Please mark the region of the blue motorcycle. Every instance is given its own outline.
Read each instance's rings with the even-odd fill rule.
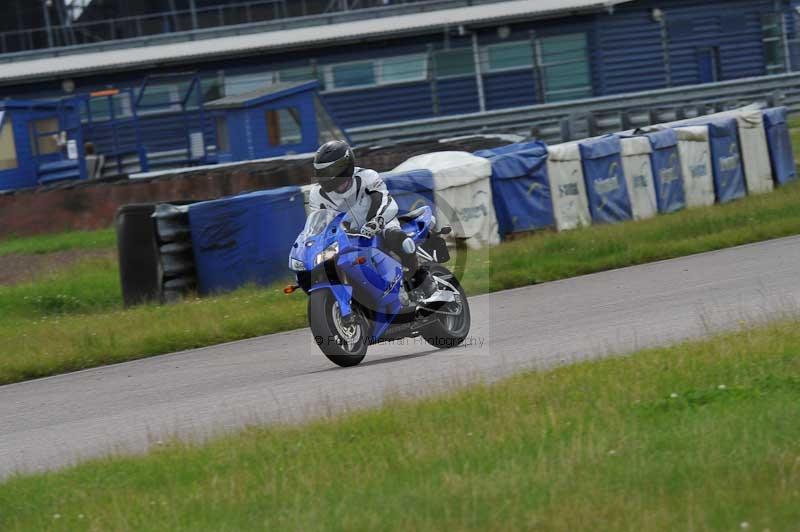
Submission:
[[[398,217],[403,231],[415,241],[421,268],[427,268],[440,289],[448,292],[446,301],[433,308],[422,307],[413,290],[407,284],[399,257],[383,248],[380,235],[369,238],[350,231],[349,214],[327,210],[314,211],[308,218],[290,253],[289,268],[297,274],[297,284],[288,286],[285,291],[292,294],[299,287],[308,294],[308,312],[309,324],[316,343],[326,357],[339,366],[349,367],[359,364],[365,356],[369,345],[378,342],[420,337],[435,348],[452,348],[462,343],[470,330],[470,311],[466,295],[456,276],[440,264],[449,261],[448,248],[442,236],[452,231],[448,226],[437,231],[430,207],[425,206]]]

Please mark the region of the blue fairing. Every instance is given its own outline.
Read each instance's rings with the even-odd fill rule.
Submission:
[[[370,321],[373,325],[370,335],[375,340],[379,339],[403,308],[400,297],[403,279],[402,266],[394,257],[383,251],[380,237],[368,238],[346,231],[347,215],[343,213],[317,211],[310,215],[303,230],[291,248],[290,257],[290,268],[298,271],[298,263],[302,263],[302,272],[313,274],[311,284],[303,287],[309,292],[320,290],[330,290],[338,302],[343,316],[351,315],[354,297],[360,306],[370,312]],[[426,239],[433,224],[433,217],[429,207],[425,207],[421,216],[402,224],[402,229],[418,243]],[[331,270],[335,270],[336,275],[329,275]]]

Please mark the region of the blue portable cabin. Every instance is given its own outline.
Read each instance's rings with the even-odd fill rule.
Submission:
[[[239,95],[225,97],[205,104],[205,109],[211,112],[216,122],[217,152],[217,161],[221,163],[269,158],[294,153],[314,152],[321,143],[335,138],[344,139],[348,138],[332,119],[316,92],[318,84],[315,80],[310,82],[278,83]]]
[[[77,102],[73,99],[55,100],[10,100],[0,101],[0,190],[12,190],[28,188],[63,180],[87,178],[80,114]]]

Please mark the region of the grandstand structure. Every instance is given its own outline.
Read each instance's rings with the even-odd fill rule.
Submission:
[[[122,169],[153,155],[153,145],[166,154],[202,152],[203,157],[165,158],[197,164],[215,163],[218,131],[205,103],[258,90],[277,84],[317,81],[321,101],[338,126],[347,129],[534,106],[556,102],[778,74],[795,69],[795,10],[790,0],[551,0],[173,0],[169,2],[142,0],[12,0],[37,36],[34,48],[0,54],[0,98],[78,99],[86,137]],[[109,31],[85,38],[90,24],[104,25]]]

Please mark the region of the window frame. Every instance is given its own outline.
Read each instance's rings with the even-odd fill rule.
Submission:
[[[264,110],[264,117],[267,135],[267,145],[271,148],[277,148],[291,146],[296,146],[302,144],[304,140],[302,113],[300,107],[296,105],[286,105],[281,107],[272,107]],[[286,111],[288,115],[293,118],[297,126],[299,137],[296,142],[283,142],[282,126],[281,111]],[[275,133],[273,128],[271,127],[272,123],[271,116],[275,116],[277,121],[278,129],[277,128],[278,143],[273,142]],[[296,117],[293,115],[292,110],[296,111]]]
[[[470,77],[475,77],[479,71],[483,74],[475,63],[474,51],[472,47],[457,47],[459,48],[454,48],[435,50],[433,54],[432,74],[435,80],[452,79]],[[439,76],[437,65],[437,55],[444,53],[451,53],[457,51],[468,51],[472,64],[472,72],[444,75]]]
[[[3,146],[3,142],[0,142],[0,147],[6,147],[10,148],[13,153],[13,159],[2,158],[2,152],[0,152],[0,172],[10,170],[14,170],[19,168],[19,161],[17,153],[16,138],[16,133],[14,129],[13,118],[7,111],[0,125],[0,141],[5,140],[8,144],[8,146]],[[4,138],[5,133],[9,134],[8,139]],[[13,161],[13,167],[11,164]]]
[[[424,53],[418,53],[414,54],[407,54],[334,63],[327,64],[320,67],[323,73],[322,77],[324,81],[324,92],[338,92],[360,90],[427,81],[430,68],[430,63],[428,54]],[[373,71],[374,82],[369,84],[352,85],[337,87],[335,82],[334,69],[337,67],[363,63],[370,63]],[[412,58],[415,60],[421,60],[421,69],[417,77],[407,79],[386,81],[383,70],[385,60],[399,59],[400,58]]]
[[[533,70],[535,66],[534,55],[536,53],[534,45],[531,40],[520,40],[497,43],[490,44],[485,46],[481,49],[481,62],[486,68],[482,70],[482,74],[491,74],[524,70]],[[491,50],[499,48],[508,48],[517,45],[527,45],[530,51],[529,64],[525,65],[509,67],[492,68],[491,63]]]
[[[761,39],[765,70],[767,75],[787,73],[787,57],[783,37],[785,29],[782,15],[778,13],[767,13],[762,15],[760,19],[761,31]],[[772,45],[776,45],[777,55],[780,59],[780,63],[770,63],[768,60],[768,47]],[[767,36],[770,29],[775,29],[775,35]],[[768,22],[769,18],[773,21]]]
[[[590,98],[594,95],[594,87],[592,81],[592,67],[589,49],[588,36],[586,32],[575,32],[566,34],[541,36],[537,36],[536,41],[536,51],[537,69],[541,74],[541,83],[543,103],[553,103],[560,102],[565,100],[559,98],[553,99],[549,98],[550,95],[562,95],[568,93],[584,92],[573,99]],[[546,63],[544,60],[543,43],[546,39],[571,36],[573,35],[579,35],[583,37],[583,49],[584,55],[582,60],[563,60]],[[565,89],[558,89],[552,90],[548,88],[547,68],[579,63],[586,65],[586,70],[588,85]]]

